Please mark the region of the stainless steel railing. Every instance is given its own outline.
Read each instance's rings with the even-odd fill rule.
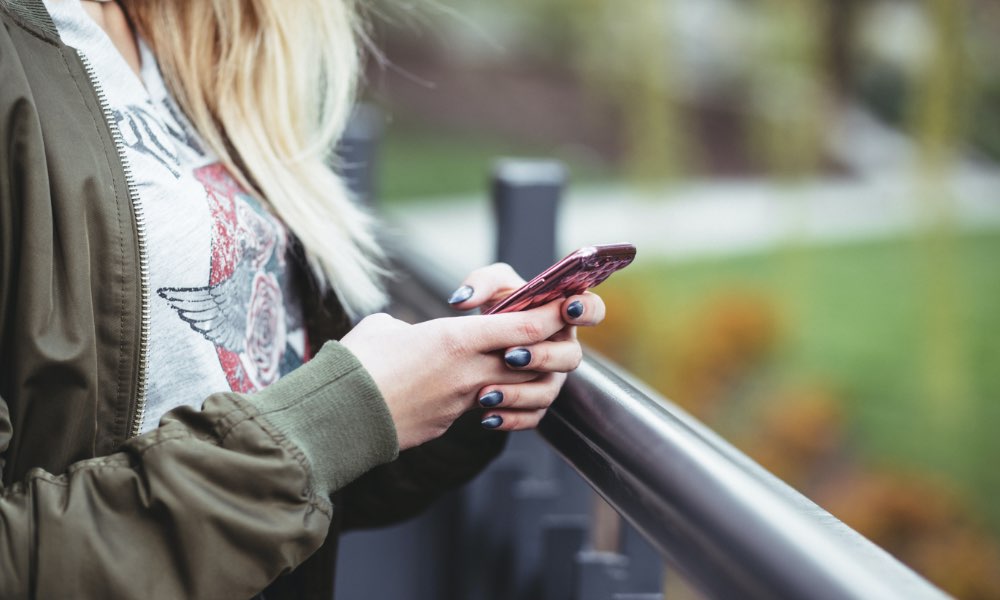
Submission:
[[[554,450],[631,524],[698,590],[709,598],[896,599],[943,598],[947,596],[911,570],[767,471],[666,399],[594,354],[588,354],[538,429]],[[396,252],[399,269],[410,276],[396,296],[399,305],[421,319],[449,313],[442,300],[453,286],[430,261],[409,251]]]

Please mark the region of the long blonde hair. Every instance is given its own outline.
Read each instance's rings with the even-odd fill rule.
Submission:
[[[356,317],[383,304],[385,296],[379,281],[381,251],[376,243],[371,217],[351,201],[345,182],[329,167],[330,151],[341,134],[352,107],[359,68],[359,24],[352,0],[203,0],[189,1],[155,0],[127,0],[122,3],[156,55],[166,83],[202,138],[246,189],[266,202],[304,244],[311,269],[321,282],[332,285],[349,315]]]

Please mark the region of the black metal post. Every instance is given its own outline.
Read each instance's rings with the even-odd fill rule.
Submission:
[[[497,259],[509,264],[526,279],[530,279],[552,263],[556,257],[556,234],[558,206],[566,180],[566,171],[560,162],[543,160],[503,159],[495,164],[492,181],[493,206],[496,219]]]
[[[513,488],[505,495],[510,501],[505,519],[509,519],[498,547],[511,549],[503,593],[486,598],[529,600],[541,598],[595,598],[596,588],[584,594],[578,587],[582,577],[598,582],[601,575],[615,574],[608,582],[607,591],[625,592],[635,590],[636,576],[628,572],[629,559],[622,555],[600,554],[604,560],[617,560],[615,568],[608,570],[603,562],[599,568],[582,563],[578,552],[586,550],[584,538],[579,539],[575,548],[565,547],[577,536],[583,535],[587,528],[565,531],[566,523],[587,523],[593,494],[534,432],[520,432],[512,435],[505,452],[493,468],[521,474],[521,478],[508,483]],[[549,266],[557,257],[557,226],[559,205],[566,182],[566,170],[560,162],[546,160],[503,159],[495,163],[492,180],[492,199],[496,225],[496,260],[508,263],[525,278],[529,279]],[[566,560],[582,573],[567,577]],[[663,567],[653,566],[652,571],[658,577]],[[558,552],[550,553],[553,544],[560,548]]]

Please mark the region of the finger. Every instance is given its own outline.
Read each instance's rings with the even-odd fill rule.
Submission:
[[[579,343],[572,341],[561,341],[557,342],[547,341],[528,346],[521,346],[509,349],[504,355],[504,361],[509,368],[517,370],[526,370],[542,372],[568,372],[577,368],[582,360],[582,349]]]
[[[495,354],[483,355],[481,361],[476,363],[474,380],[467,383],[474,387],[470,391],[470,395],[481,389],[486,389],[482,387],[487,383],[498,386],[523,384],[546,376],[551,373],[543,373],[526,369],[522,370],[515,370],[507,367],[504,361]]]
[[[580,295],[572,296],[564,300],[562,307],[562,313],[567,323],[582,326],[593,326],[599,324],[605,318],[605,304],[600,296],[591,292],[587,292]]]
[[[541,307],[525,311],[468,317],[455,318],[455,327],[462,335],[469,336],[468,343],[481,352],[489,352],[508,349],[517,346],[531,345],[546,340],[566,327],[560,311],[561,301],[557,300]]]
[[[514,431],[530,429],[537,427],[539,423],[546,413],[545,409],[520,411],[516,410],[503,410],[491,411],[482,419],[481,423],[484,428],[499,431]]]
[[[479,394],[478,403],[481,407],[488,409],[502,409],[535,410],[548,408],[558,393],[566,377],[563,373],[548,373],[529,382],[518,384],[499,385],[495,384],[484,387]]]
[[[577,341],[577,328],[574,326],[567,326],[549,338],[549,341]]]
[[[507,263],[494,263],[494,264],[475,270],[466,277],[461,286],[452,293],[448,300],[449,304],[461,310],[468,310],[486,304],[498,301],[525,283],[523,279]]]

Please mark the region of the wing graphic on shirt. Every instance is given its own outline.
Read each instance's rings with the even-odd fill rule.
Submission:
[[[139,152],[156,160],[176,178],[180,177],[180,163],[173,139],[179,135],[171,126],[154,113],[152,105],[148,102],[142,105],[134,104],[127,105],[124,110],[113,109],[112,114],[124,142]]]
[[[238,353],[243,351],[246,341],[248,309],[252,291],[252,278],[243,273],[248,261],[242,261],[233,276],[214,285],[192,288],[159,288],[156,293],[166,301],[190,327],[212,342],[230,351]]]

